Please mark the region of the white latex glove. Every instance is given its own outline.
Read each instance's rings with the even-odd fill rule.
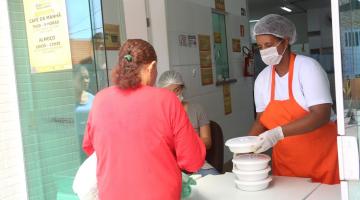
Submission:
[[[259,140],[261,141],[257,149],[254,153],[261,153],[271,148],[280,140],[284,138],[283,132],[281,127],[280,126],[273,129],[266,131],[259,135]]]

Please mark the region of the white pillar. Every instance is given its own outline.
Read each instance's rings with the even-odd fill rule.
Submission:
[[[123,4],[125,19],[126,39],[136,38],[140,38],[149,41],[154,47],[156,51],[158,58],[157,69],[158,67],[158,75],[167,70],[169,70],[170,65],[169,64],[168,36],[166,18],[166,0],[123,0]],[[149,20],[149,27],[147,27],[147,17]]]
[[[0,19],[0,97],[0,177],[0,199],[3,200],[22,199],[27,200],[27,195],[26,180],[24,163],[23,152],[22,138],[20,124],[19,110],[15,74],[15,69],[10,26],[7,0],[0,0],[0,13],[2,13],[2,17]]]
[[[146,9],[145,0],[123,0],[123,6],[124,10],[125,20],[126,38],[129,39],[139,38],[141,39],[148,40],[147,26],[146,21]]]
[[[150,21],[150,25],[149,29],[150,33],[149,35],[151,36],[150,41],[154,47],[156,51],[158,58],[158,62],[157,66],[158,72],[158,77],[165,71],[170,69],[169,52],[168,38],[166,10],[166,0],[147,0],[148,10],[148,14]]]

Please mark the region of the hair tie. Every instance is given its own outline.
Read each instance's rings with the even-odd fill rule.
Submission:
[[[131,62],[132,60],[132,56],[129,54],[128,54],[124,56],[124,58],[126,61]]]

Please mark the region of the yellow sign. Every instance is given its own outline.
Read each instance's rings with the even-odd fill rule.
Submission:
[[[221,37],[221,33],[219,32],[214,32],[214,42],[217,43],[221,43],[222,42]]]
[[[231,96],[231,92],[230,85],[227,83],[226,82],[223,86],[223,90],[224,106],[224,111],[225,115],[227,115],[231,113],[232,113],[232,109]]]
[[[234,39],[233,37],[232,42],[232,48],[233,52],[241,52],[241,48],[240,39]]]
[[[72,68],[70,45],[69,39],[65,0],[25,0],[23,1],[25,16],[28,47],[31,69],[31,73],[36,73],[49,72],[68,69]]]
[[[105,30],[105,42],[106,50],[119,50],[120,46],[120,40],[119,25],[111,24],[105,24],[104,28]]]
[[[202,85],[209,85],[213,83],[213,75],[212,68],[201,68],[201,79]]]
[[[211,51],[210,36],[208,35],[198,35],[199,45],[199,50],[202,51]]]
[[[201,72],[201,79],[202,85],[208,85],[213,83],[213,73],[212,68],[211,53],[211,49],[210,36],[208,35],[198,35],[199,45],[200,64]]]
[[[215,9],[223,11],[225,11],[225,0],[215,0]]]
[[[210,68],[212,67],[211,52],[209,51],[202,51],[198,52],[200,53],[200,64],[201,68],[205,68],[210,67]]]

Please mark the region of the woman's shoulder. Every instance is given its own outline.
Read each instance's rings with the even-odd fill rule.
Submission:
[[[169,89],[155,87],[147,86],[143,88],[142,89],[143,93],[139,95],[143,96],[142,95],[151,97],[152,101],[152,103],[154,103],[156,102],[160,104],[174,104],[175,101],[179,101],[178,98],[174,92],[167,90]]]
[[[303,68],[318,68],[320,67],[321,69],[321,66],[318,61],[313,58],[307,56],[301,55],[297,55],[295,61],[295,66],[301,66]]]
[[[122,89],[116,86],[110,86],[110,87],[103,89],[97,93],[97,97],[99,95],[104,95],[114,93],[137,93],[135,92],[142,93],[148,93],[156,95],[170,95],[173,93],[168,90],[163,88],[152,87],[150,86],[143,86],[133,89]]]
[[[296,54],[296,59],[295,57],[296,61],[309,62],[317,62],[314,58],[304,55],[300,54]]]
[[[190,110],[199,111],[203,111],[204,109],[202,105],[198,103],[192,102],[188,102],[188,109]]]
[[[166,104],[168,103],[172,104],[174,101],[178,100],[177,96],[172,92],[168,90],[163,88],[159,88],[148,86],[143,86],[139,88],[133,89],[122,89],[116,86],[111,86],[109,87],[104,89],[100,91],[96,94],[95,100],[105,99],[110,100],[108,99],[113,99],[117,97],[122,97],[120,98],[127,97],[138,98],[151,99],[151,102],[154,103]]]
[[[192,103],[188,102],[188,114],[190,115],[192,114],[197,116],[202,115],[207,115],[207,113],[205,109],[201,104],[193,102]]]
[[[265,67],[261,72],[260,72],[256,78],[255,83],[256,84],[262,84],[263,81],[268,79],[270,76],[272,67],[270,66]]]
[[[85,91],[89,98],[94,98],[95,96],[91,93],[87,91]]]
[[[303,74],[310,77],[318,73],[324,73],[324,69],[323,69],[318,61],[313,58],[307,56],[301,55],[297,55],[296,58],[294,65],[295,65],[295,71],[299,71],[298,72],[300,75]]]

